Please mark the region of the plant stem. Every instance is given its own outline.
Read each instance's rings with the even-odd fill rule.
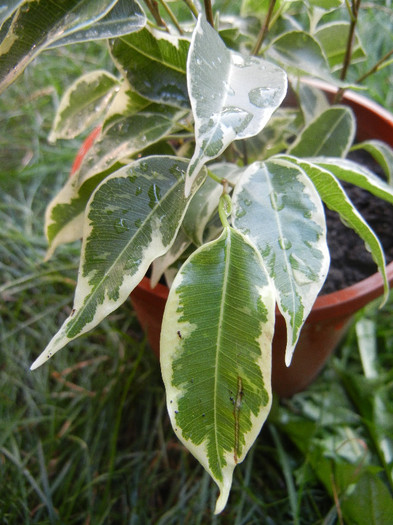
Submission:
[[[351,62],[352,52],[354,39],[356,26],[357,24],[359,11],[361,0],[352,0],[351,15],[351,19],[349,33],[347,43],[346,51],[343,63],[343,66],[340,77],[341,80],[345,80],[347,73],[349,67]]]
[[[205,12],[207,20],[212,27],[214,28],[214,22],[213,13],[212,9],[211,0],[204,0]]]
[[[263,26],[262,27],[258,36],[258,39],[254,48],[252,52],[253,55],[257,55],[260,50],[261,47],[267,34],[270,22],[273,12],[275,6],[276,0],[270,0],[269,2],[269,6],[267,15]]]
[[[158,4],[157,0],[144,0],[149,10],[153,16],[158,26],[164,27],[165,28],[168,33],[170,31],[169,30],[166,24],[159,13]]]
[[[179,33],[181,35],[183,35],[184,34],[173,12],[165,0],[160,0],[161,5],[162,5],[168,14]]]
[[[363,81],[368,77],[379,70],[383,63],[388,60],[392,55],[393,57],[393,49],[387,53],[371,68],[365,73],[356,80],[357,83],[361,83]]]

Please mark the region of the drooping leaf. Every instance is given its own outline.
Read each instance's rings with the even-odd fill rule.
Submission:
[[[267,123],[275,109],[281,104],[287,89],[287,81],[285,72],[273,64],[255,57],[245,56],[227,49],[217,33],[201,14],[194,31],[187,63],[188,88],[195,122],[196,145],[194,154],[191,160],[187,176],[186,191],[190,188],[198,172],[206,162],[219,156],[233,140],[246,138],[258,134]]]
[[[70,139],[75,137],[87,129],[94,124],[106,109],[117,88],[119,88],[119,82],[116,77],[104,70],[99,70],[85,74],[72,84],[65,92],[60,102],[48,140],[53,143],[58,139]]]
[[[313,120],[302,132],[288,150],[289,154],[299,157],[313,157],[320,156],[343,157],[347,154],[351,146],[355,136],[355,118],[351,109],[344,106],[335,106],[329,108]]]
[[[146,23],[146,17],[137,0],[117,0],[112,9],[103,17],[96,22],[93,26],[89,26],[73,32],[55,41],[50,47],[55,47],[87,41],[113,38],[129,34],[133,32],[138,31],[144,27]]]
[[[385,143],[381,141],[377,140],[371,140],[356,144],[352,146],[351,150],[364,150],[373,156],[373,157],[380,165],[383,169],[387,177],[389,184],[393,186],[393,149]]]
[[[13,82],[24,70],[29,63],[42,51],[57,40],[78,30],[92,26],[106,15],[114,7],[118,0],[96,0],[92,2],[88,0],[69,0],[66,6],[52,0],[36,0],[24,2],[14,14],[11,22],[0,44],[0,92]],[[139,29],[145,22],[144,15],[140,14],[135,30]],[[136,12],[142,13],[138,4],[133,1]]]
[[[220,238],[199,248],[184,264],[172,285],[164,314],[161,336],[161,369],[166,390],[167,406],[173,427],[177,436],[206,469],[221,489],[215,512],[220,513],[225,506],[230,490],[234,468],[244,457],[256,438],[270,410],[271,400],[271,346],[274,323],[274,293],[259,255],[240,233],[226,226]]]
[[[326,56],[332,71],[342,68],[347,48],[349,30],[350,26],[349,22],[338,21],[340,22],[331,22],[318,27],[317,31],[313,35],[319,42]],[[351,63],[355,63],[365,59],[366,55],[357,34],[355,32],[351,58]]]
[[[166,33],[152,29],[145,28],[140,31],[114,40],[110,42],[110,50],[114,62],[133,88],[142,96],[152,101],[177,106],[175,107],[189,108],[189,100],[187,91],[186,72],[187,55],[189,47],[189,39],[171,36]]]
[[[353,184],[366,190],[378,197],[383,199],[393,204],[393,188],[379,177],[365,167],[357,163],[347,159],[325,158],[320,159],[316,158],[311,161],[328,170],[332,173],[339,179]]]
[[[32,365],[32,369],[37,368],[70,341],[93,328],[104,318],[122,304],[144,275],[152,261],[167,251],[175,239],[189,201],[184,195],[184,181],[187,161],[174,157],[163,157],[157,156],[142,159],[122,168],[105,179],[93,194],[86,208],[81,260],[73,310],[58,332],[52,339],[44,351]],[[203,171],[194,186],[196,191],[206,175]]]
[[[327,275],[329,264],[329,256],[326,240],[326,228],[324,212],[320,198],[313,185],[302,169],[281,159],[275,158],[264,163],[256,162],[248,167],[234,190],[233,201],[234,227],[250,239],[258,249],[275,288],[276,300],[287,326],[286,365],[290,364],[293,352],[303,324],[311,309]]]
[[[386,301],[389,291],[389,287],[386,274],[385,259],[382,247],[378,239],[373,231],[362,217],[348,197],[339,182],[330,170],[330,166],[327,166],[328,169],[309,161],[292,157],[285,157],[289,161],[303,170],[312,181],[325,204],[332,210],[336,211],[340,216],[343,222],[355,231],[363,240],[367,248],[370,252],[382,276],[384,284],[384,302]]]
[[[217,210],[219,202],[223,189],[222,185],[218,183],[210,177],[207,177],[204,183],[196,193],[191,201],[183,221],[182,227],[192,242],[197,246],[202,245],[205,228],[212,216]],[[224,179],[231,183],[235,184],[240,177],[243,169],[234,164],[228,163],[218,163],[209,166],[209,170],[217,177]]]

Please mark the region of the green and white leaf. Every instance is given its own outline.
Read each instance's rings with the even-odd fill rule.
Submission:
[[[393,189],[391,185],[387,183],[368,169],[357,163],[347,159],[325,158],[314,158],[312,162],[330,171],[333,175],[341,180],[345,181],[360,187],[368,191],[378,197],[392,203],[393,205]]]
[[[116,163],[108,170],[99,173],[87,179],[80,185],[78,184],[77,177],[70,177],[67,181],[65,185],[47,207],[45,218],[45,230],[48,242],[48,250],[46,256],[46,261],[50,258],[58,246],[82,238],[83,232],[84,216],[86,205],[92,194],[97,187],[107,176],[123,166],[122,164]]]
[[[76,175],[79,185],[91,177],[110,168],[114,163],[130,157],[159,141],[174,129],[183,113],[175,107],[164,107],[151,103],[144,111],[130,116],[126,116],[118,120],[112,120],[111,124],[107,126],[103,132],[86,154],[79,170]]]
[[[151,103],[151,101],[141,96],[133,90],[126,79],[122,79],[119,90],[117,91],[106,112],[103,127],[104,132],[115,122],[121,120],[125,117],[129,117],[145,110]]]
[[[319,42],[326,56],[332,71],[335,71],[341,69],[343,64],[347,48],[349,30],[350,26],[349,22],[338,21],[336,22],[331,22],[318,27],[317,31],[313,35]],[[366,54],[362,46],[358,35],[355,32],[351,56],[351,64],[364,60],[366,58]]]
[[[329,108],[307,125],[288,150],[289,154],[299,157],[312,157],[321,156],[342,157],[346,156],[352,144],[355,137],[356,125],[355,118],[351,109],[344,106],[334,106]]]
[[[186,72],[187,55],[190,43],[187,38],[172,36],[165,32],[146,27],[138,32],[110,41],[110,51],[116,66],[133,88],[142,96],[154,102],[172,105],[177,107],[188,108],[190,104],[187,91]]]
[[[267,51],[267,56],[272,58],[289,72],[297,76],[306,74],[315,77],[323,79],[336,85],[345,85],[333,77],[331,73],[327,58],[318,41],[312,35],[300,30],[294,30],[281,35],[274,40]]]
[[[216,32],[201,14],[194,31],[187,63],[187,72],[188,88],[195,124],[196,148],[190,163],[187,175],[186,192],[190,190],[194,179],[203,165],[208,161],[218,157],[232,141],[253,136],[259,133],[267,123],[275,109],[281,104],[287,89],[287,78],[285,72],[278,67],[264,60],[255,57],[245,56],[229,50]]]
[[[314,303],[327,275],[329,264],[329,255],[326,239],[326,228],[324,210],[319,196],[310,180],[301,168],[278,157],[264,163],[256,162],[248,167],[235,189],[233,197],[233,219],[234,227],[245,235],[258,248],[275,289],[277,304],[286,322],[287,330],[286,364],[289,366],[301,329]]]
[[[387,177],[389,184],[393,186],[393,150],[390,146],[383,142],[378,140],[370,140],[359,143],[352,146],[351,150],[364,150],[371,154],[375,160],[379,163]]]
[[[119,80],[113,75],[104,70],[99,70],[85,74],[74,82],[65,92],[60,102],[48,140],[53,143],[58,139],[71,139],[77,136],[98,121],[107,108],[117,88],[119,90]]]
[[[330,105],[323,91],[305,82],[300,82],[298,88],[298,94],[300,107],[304,118],[305,124],[309,124],[330,107]]]
[[[206,226],[218,208],[219,200],[223,191],[223,186],[208,176],[204,183],[196,193],[191,201],[183,221],[182,228],[186,233],[190,239],[197,247],[204,243],[204,233]],[[216,177],[227,180],[229,182],[234,184],[239,180],[244,168],[239,168],[236,164],[226,163],[218,163],[209,166],[208,168]]]
[[[50,47],[57,47],[76,43],[113,38],[132,33],[138,31],[144,27],[147,19],[137,0],[118,0],[109,12],[92,26],[88,26],[79,30],[73,32],[55,41]]]
[[[304,170],[307,175],[312,181],[325,204],[332,210],[336,211],[340,216],[343,223],[354,230],[363,240],[367,249],[371,254],[382,276],[384,284],[384,302],[388,299],[389,285],[387,280],[384,253],[381,245],[377,237],[373,231],[357,210],[334,175],[333,170],[334,166],[326,166],[326,168],[309,161],[292,157],[282,157]]]
[[[61,3],[50,0],[25,1],[14,14],[11,22],[0,44],[0,92],[10,85],[24,70],[31,61],[42,51],[57,40],[76,31],[89,27],[94,27],[95,23],[104,17],[116,4],[118,0],[97,0],[93,2],[86,0],[68,0],[66,7]],[[140,13],[135,30],[139,29],[145,22],[144,16],[138,4],[133,2],[135,9]]]
[[[167,406],[173,428],[179,438],[210,474],[219,487],[220,493],[214,512],[221,513],[228,499],[234,467],[242,461],[258,435],[271,407],[271,348],[274,325],[274,293],[258,252],[240,233],[226,226],[219,239],[204,245],[191,255],[179,272],[171,288],[164,314],[161,335],[161,369],[166,391]]]
[[[158,156],[145,158],[124,167],[106,178],[94,192],[87,206],[86,210],[81,259],[73,309],[70,315],[31,368],[35,369],[46,361],[70,341],[95,327],[99,322],[121,305],[143,277],[153,260],[162,255],[170,248],[177,234],[189,201],[184,195],[184,180],[188,161],[173,157]],[[197,190],[206,175],[205,170],[197,180],[193,191]]]
[[[191,244],[191,241],[182,229],[180,229],[174,242],[169,250],[163,255],[154,260],[152,264],[151,270],[151,274],[150,279],[152,289],[157,285],[161,278],[172,264],[180,258]]]

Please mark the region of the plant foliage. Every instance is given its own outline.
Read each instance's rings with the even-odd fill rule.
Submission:
[[[276,304],[287,325],[286,363],[289,367],[301,329],[327,276],[329,261],[323,203],[334,211],[364,239],[384,279],[386,299],[388,288],[383,250],[377,238],[347,196],[339,180],[356,184],[393,204],[391,181],[393,152],[388,146],[373,140],[359,146],[369,151],[384,168],[389,181],[383,181],[368,170],[345,159],[355,140],[356,122],[351,110],[339,104],[330,105],[322,93],[299,77],[305,75],[335,82],[335,86],[346,89],[345,74],[351,22],[324,22],[324,17],[342,6],[340,0],[309,2],[299,9],[283,1],[267,11],[249,0],[241,3],[241,14],[255,13],[251,20],[236,14],[226,19],[225,5],[214,21],[206,1],[206,14],[187,1],[191,13],[180,9],[180,2],[162,3],[166,7],[167,23],[155,2],[146,2],[146,7],[135,1],[72,1],[65,10],[58,2],[39,0],[12,3],[4,10],[0,36],[0,90],[4,90],[46,48],[95,39],[107,39],[116,72],[100,70],[81,76],[63,95],[50,135],[50,141],[73,138],[100,122],[96,140],[47,210],[46,225],[50,257],[60,244],[82,238],[81,261],[72,312],[31,368],[39,367],[69,342],[88,331],[121,305],[151,267],[154,281],[180,267],[172,283],[161,332],[161,367],[167,394],[167,406],[175,432],[215,480],[220,490],[215,512],[222,512],[228,499],[234,467],[244,459],[268,415],[271,404],[271,353]],[[294,108],[280,108],[288,89],[288,79],[299,104]],[[356,62],[366,56],[358,35],[350,43]],[[269,35],[255,32],[262,18],[270,28]]]

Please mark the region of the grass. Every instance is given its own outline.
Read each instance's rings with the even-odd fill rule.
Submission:
[[[380,312],[375,303],[359,314],[347,337],[325,371],[309,390],[285,401],[276,400],[271,416],[245,462],[236,469],[233,489],[227,509],[218,517],[212,516],[217,492],[206,473],[176,440],[167,418],[158,363],[147,345],[129,302],[96,329],[60,352],[50,364],[31,374],[29,366],[70,310],[78,263],[78,244],[63,247],[52,261],[43,263],[46,245],[42,230],[45,205],[65,181],[80,141],[62,142],[51,147],[46,141],[54,111],[64,87],[84,71],[107,64],[105,47],[93,44],[45,53],[0,100],[0,274],[0,524],[157,524],[278,525],[293,524],[391,524],[393,497],[393,427],[393,331],[392,327],[393,299]],[[391,94],[384,79],[392,79],[392,68],[381,71],[384,81],[370,80],[371,91],[389,107]],[[376,8],[370,13],[384,25],[386,21]]]

